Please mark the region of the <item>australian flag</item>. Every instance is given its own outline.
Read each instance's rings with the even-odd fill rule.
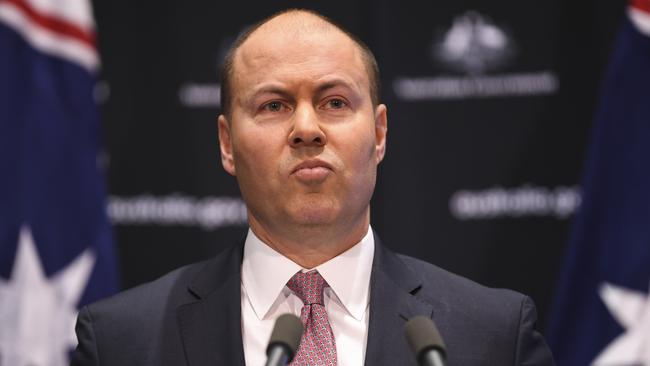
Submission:
[[[558,366],[606,365],[615,366],[650,365],[650,94],[650,0],[631,1],[604,80],[600,104],[592,134],[592,142],[583,179],[583,202],[575,221],[567,259],[560,283],[548,336]]]
[[[0,366],[62,366],[68,364],[68,354],[76,345],[74,327],[78,306],[115,292],[118,288],[113,245],[105,208],[105,189],[98,163],[100,140],[98,110],[92,94],[98,66],[92,12],[89,0],[0,0]]]

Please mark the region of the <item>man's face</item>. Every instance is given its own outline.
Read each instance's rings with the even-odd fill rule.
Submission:
[[[218,118],[223,167],[231,174],[235,175],[253,220],[269,229],[282,230],[287,227],[345,225],[368,215],[369,202],[375,185],[377,164],[382,160],[385,151],[386,119],[385,106],[373,107],[370,96],[368,75],[358,48],[347,36],[337,30],[304,32],[293,32],[286,29],[266,29],[262,26],[240,48],[235,56],[232,83],[232,110],[230,122],[223,115]]]

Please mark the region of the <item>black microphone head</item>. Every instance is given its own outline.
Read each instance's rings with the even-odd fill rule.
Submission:
[[[408,342],[416,356],[418,360],[423,353],[431,349],[437,349],[445,358],[446,354],[445,346],[436,326],[430,318],[425,316],[415,316],[406,323],[404,328],[406,337]]]
[[[277,318],[267,347],[267,356],[272,348],[279,345],[285,347],[290,356],[288,361],[291,362],[298,348],[303,331],[303,325],[300,318],[292,314],[283,314]]]

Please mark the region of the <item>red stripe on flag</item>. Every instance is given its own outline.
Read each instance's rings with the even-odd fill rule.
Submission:
[[[631,0],[630,2],[630,6],[634,8],[645,12],[649,14],[650,14],[650,0]]]
[[[5,2],[12,4],[20,10],[35,23],[42,27],[55,33],[77,39],[91,47],[94,48],[96,44],[95,33],[91,31],[87,31],[79,27],[64,20],[51,16],[40,13],[29,5],[25,0],[0,0],[0,3]]]

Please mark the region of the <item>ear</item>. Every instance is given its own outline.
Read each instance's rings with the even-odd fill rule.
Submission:
[[[220,115],[218,118],[218,133],[221,156],[222,165],[227,172],[232,175],[236,177],[236,172],[234,160],[233,155],[231,133],[230,129],[230,125],[228,121],[224,115]]]
[[[376,146],[375,144],[377,164],[383,160],[386,150],[387,124],[387,107],[383,104],[379,104],[375,110],[375,126]]]

